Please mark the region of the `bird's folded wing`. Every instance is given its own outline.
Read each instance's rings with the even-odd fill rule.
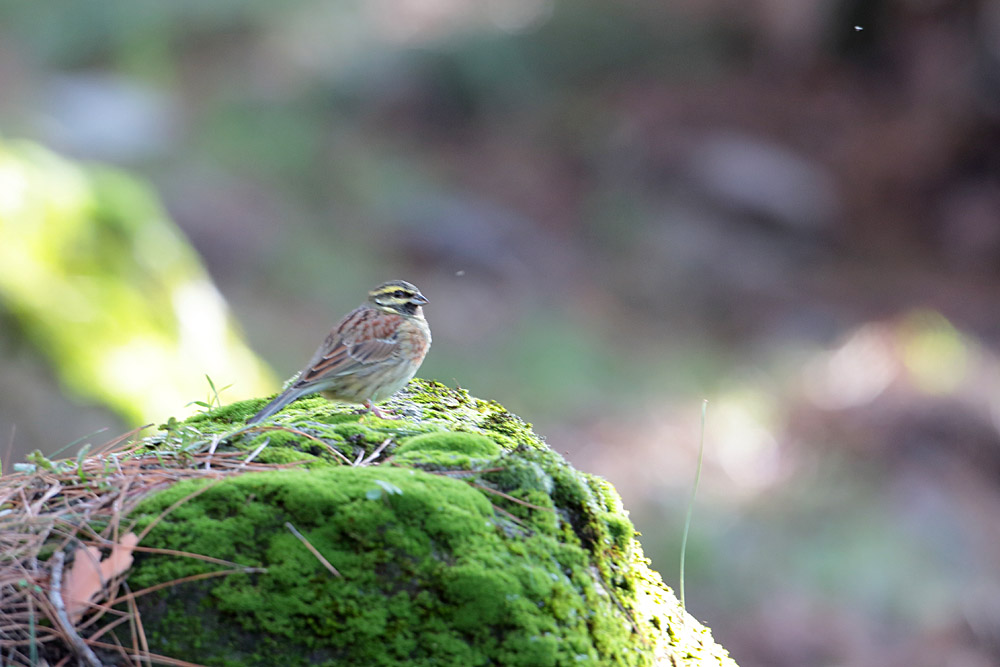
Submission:
[[[372,339],[355,342],[351,344],[339,339],[329,351],[321,355],[304,371],[297,384],[313,384],[327,378],[346,375],[355,372],[364,366],[386,360],[391,357],[398,347],[398,342],[394,339]]]

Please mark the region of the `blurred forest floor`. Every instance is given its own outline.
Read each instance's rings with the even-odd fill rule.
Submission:
[[[252,344],[285,377],[299,368],[330,325],[379,280],[404,277],[422,287],[436,343],[420,373],[499,401],[528,420],[580,468],[608,477],[623,494],[655,567],[675,586],[681,522],[694,471],[702,399],[708,399],[706,467],[689,547],[688,604],[743,667],[1000,665],[1000,366],[1000,132],[1000,1],[872,0],[551,1],[379,0],[353,7],[321,0],[163,3],[60,0],[0,5],[0,123],[4,136],[31,138],[75,158],[114,163],[150,181],[202,257]],[[48,402],[57,388],[41,365],[8,352],[0,371]],[[59,446],[112,419],[102,409],[65,399],[68,432],[45,435]]]

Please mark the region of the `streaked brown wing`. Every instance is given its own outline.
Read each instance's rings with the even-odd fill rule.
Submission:
[[[367,365],[383,361],[391,357],[398,347],[395,332],[397,316],[383,314],[371,308],[363,306],[350,313],[335,330],[331,332],[300,377],[296,385],[313,384],[326,378],[350,374]]]

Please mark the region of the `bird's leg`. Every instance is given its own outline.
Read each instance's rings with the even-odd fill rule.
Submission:
[[[371,400],[366,400],[364,405],[365,405],[369,413],[373,414],[377,417],[382,419],[391,420],[397,420],[402,418],[398,416],[388,415],[383,412],[377,407],[373,404]]]

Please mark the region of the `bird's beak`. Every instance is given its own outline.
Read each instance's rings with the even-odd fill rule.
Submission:
[[[411,303],[419,305],[424,305],[428,303],[428,299],[421,294],[417,293],[410,299]]]

